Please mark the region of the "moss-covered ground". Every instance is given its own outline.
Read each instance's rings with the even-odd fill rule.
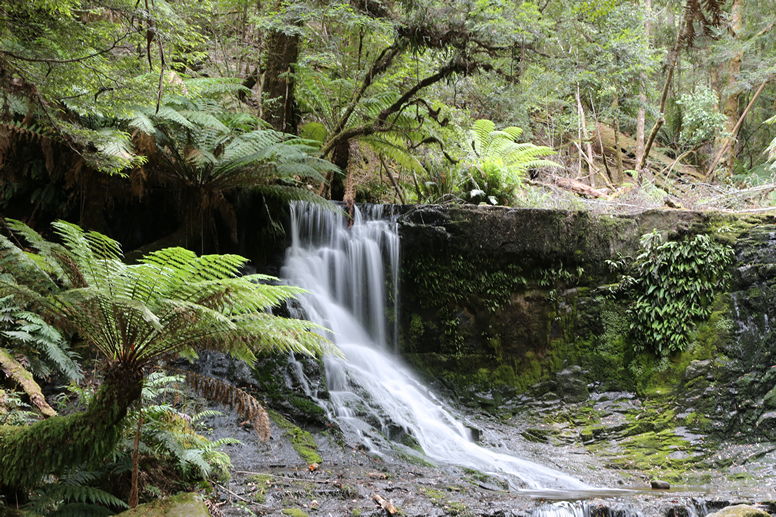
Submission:
[[[308,465],[316,464],[320,464],[323,460],[318,451],[318,446],[312,434],[302,429],[275,411],[270,411],[270,417],[274,423],[283,429],[293,448]]]

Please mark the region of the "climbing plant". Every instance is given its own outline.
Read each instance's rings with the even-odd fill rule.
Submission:
[[[628,310],[630,333],[637,351],[650,351],[658,355],[666,355],[684,350],[690,345],[690,335],[695,324],[709,317],[713,300],[716,294],[723,290],[730,277],[728,269],[733,257],[733,251],[729,246],[713,240],[710,236],[701,234],[681,240],[669,241],[656,230],[643,236],[641,240],[641,251],[630,265],[631,273],[623,276],[618,288],[631,300]]]

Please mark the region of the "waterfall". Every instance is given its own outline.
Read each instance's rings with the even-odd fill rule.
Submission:
[[[342,352],[341,356],[329,355],[323,359],[330,399],[319,401],[346,433],[350,433],[379,455],[381,450],[374,444],[386,437],[401,435],[417,443],[428,458],[441,463],[453,464],[506,478],[514,488],[587,489],[587,485],[569,475],[507,453],[479,446],[472,441],[469,431],[450,408],[427,388],[396,355],[398,301],[399,243],[396,218],[386,213],[381,205],[356,208],[350,227],[343,214],[312,204],[296,202],[291,205],[292,244],[288,250],[281,274],[289,283],[303,287],[310,292],[298,299],[297,313],[331,330],[328,336]]]

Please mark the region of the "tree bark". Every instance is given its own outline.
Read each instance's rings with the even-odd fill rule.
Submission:
[[[739,117],[739,104],[740,92],[737,87],[737,82],[741,69],[741,65],[743,58],[743,49],[739,48],[726,64],[725,71],[726,79],[720,93],[722,111],[726,118],[724,124],[725,136],[719,139],[717,148],[723,150],[720,162],[728,175],[732,173],[737,152],[736,145],[737,124]],[[744,0],[734,0],[731,7],[730,18],[730,23],[728,27],[728,32],[736,46],[743,30],[743,20]]]
[[[286,34],[278,31],[272,31],[267,38],[267,60],[264,74],[262,108],[265,120],[271,124],[274,129],[289,133],[296,133],[298,125],[298,111],[294,94],[295,83],[294,78],[294,68],[299,56],[299,36]]]
[[[641,84],[639,88],[639,107],[637,115],[635,160],[636,164],[640,164],[643,160],[645,148],[645,128],[647,97],[646,93],[647,83],[647,75],[643,72],[640,76]],[[644,15],[645,19],[644,26],[644,37],[646,41],[647,49],[650,45],[651,31],[651,0],[644,0]]]
[[[0,432],[0,484],[5,488],[31,488],[47,475],[60,475],[74,466],[92,463],[103,458],[112,451],[121,437],[121,424],[131,404],[139,398],[142,390],[143,376],[140,371],[113,364],[106,373],[103,382],[86,411],[65,416],[55,416],[28,426],[3,428]]]

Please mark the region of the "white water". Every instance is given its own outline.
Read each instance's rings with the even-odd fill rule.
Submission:
[[[439,462],[454,464],[505,477],[516,487],[570,489],[585,489],[590,487],[573,477],[508,453],[482,447],[473,442],[467,429],[454,415],[452,410],[430,392],[395,355],[398,294],[399,241],[395,219],[384,218],[383,207],[373,206],[356,210],[352,227],[348,228],[344,215],[305,202],[291,205],[292,244],[288,251],[281,275],[290,283],[306,288],[311,293],[300,298],[298,308],[303,316],[332,330],[331,339],[344,354],[341,358],[330,356],[325,358],[326,377],[331,400],[321,402],[344,429],[354,433],[375,452],[374,440],[399,428],[413,436],[428,457]]]

